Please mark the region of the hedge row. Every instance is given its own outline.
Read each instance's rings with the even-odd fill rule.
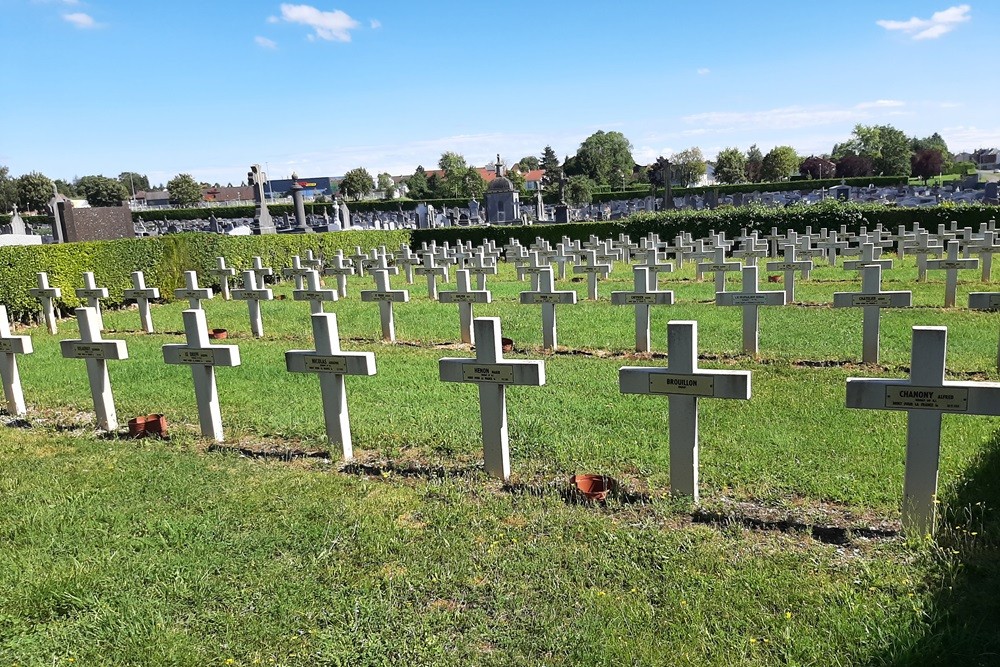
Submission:
[[[412,230],[411,245],[415,250],[424,242],[436,241],[454,243],[459,239],[479,244],[485,239],[492,239],[501,246],[514,237],[523,243],[541,237],[554,244],[566,236],[575,240],[586,240],[592,234],[607,238],[623,233],[637,239],[651,232],[657,233],[664,240],[670,240],[683,230],[697,237],[706,236],[710,231],[723,232],[732,239],[743,229],[769,232],[772,227],[802,233],[810,226],[815,233],[822,228],[835,229],[845,224],[849,231],[857,232],[862,225],[872,229],[880,223],[884,228],[894,230],[901,224],[909,227],[916,221],[925,229],[936,229],[937,225],[957,221],[960,227],[978,228],[979,224],[1000,218],[1000,207],[979,205],[945,205],[923,208],[900,208],[874,204],[843,203],[835,200],[827,200],[819,204],[772,208],[755,204],[741,207],[724,207],[713,210],[639,213],[617,221],[561,224],[538,224],[530,226],[503,226]]]
[[[28,289],[36,287],[36,274],[43,271],[48,274],[50,285],[63,291],[57,307],[65,315],[82,304],[73,291],[82,285],[81,273],[93,271],[98,285],[109,289],[107,305],[114,307],[123,304],[123,291],[131,287],[131,272],[143,270],[148,285],[158,287],[166,300],[171,300],[173,290],[183,285],[184,271],[198,271],[200,284],[210,286],[218,283],[208,271],[216,266],[216,257],[225,256],[228,265],[238,270],[251,267],[253,256],[261,256],[264,264],[277,270],[290,266],[293,255],[304,255],[306,248],[328,256],[338,249],[352,252],[357,245],[365,250],[382,245],[393,249],[409,241],[409,231],[396,231],[358,231],[317,234],[290,234],[251,236],[232,236],[202,233],[188,233],[157,237],[82,243],[0,247],[0,302],[7,306],[9,316],[18,321],[28,322],[40,315],[40,304],[28,294]]]

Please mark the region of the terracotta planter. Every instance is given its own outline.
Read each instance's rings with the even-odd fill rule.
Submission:
[[[128,424],[129,434],[129,438],[140,438],[145,436],[146,432],[146,428],[147,416],[137,416],[136,418],[129,420]]]
[[[227,339],[228,335],[228,331],[225,329],[212,329],[209,333],[209,338],[211,339],[220,340]]]
[[[167,421],[163,414],[150,414],[145,417],[145,430],[147,435],[155,435],[162,438],[167,436],[168,432],[167,425]]]
[[[513,340],[509,338],[503,337],[501,341],[502,352],[511,352],[514,348],[514,344]]]
[[[287,296],[288,295],[281,294],[276,297],[278,301],[279,300],[286,300]]]
[[[586,475],[576,475],[570,478],[571,485],[575,488],[586,498],[590,500],[599,501],[604,501],[609,493],[617,488],[617,482],[613,478],[602,475],[584,474]]]

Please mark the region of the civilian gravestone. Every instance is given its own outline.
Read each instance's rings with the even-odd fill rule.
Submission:
[[[54,300],[61,298],[61,290],[58,288],[53,288],[49,286],[47,273],[41,272],[37,274],[37,287],[28,290],[29,295],[39,300],[41,304],[43,318],[50,334],[55,335],[57,332],[57,322],[54,304]]]
[[[147,288],[144,279],[144,275],[142,271],[136,271],[131,274],[133,288],[125,290],[122,295],[124,299],[136,301],[140,315],[141,326],[146,333],[153,333],[154,329],[151,316],[149,301],[160,298],[160,293],[158,288]]]
[[[122,360],[128,358],[126,343],[122,340],[102,340],[100,319],[95,309],[88,307],[75,309],[81,338],[60,341],[61,353],[64,358],[86,359],[88,378],[99,430],[113,431],[119,428],[107,366],[107,360]]]
[[[439,361],[440,380],[448,382],[474,383],[478,385],[485,467],[488,474],[506,481],[510,476],[509,442],[506,403],[506,389],[507,385],[540,386],[545,384],[544,362],[531,360],[507,360],[503,358],[501,346],[501,330],[499,318],[476,318],[475,323],[476,357],[472,359],[466,358],[444,358]]]
[[[490,292],[485,290],[471,290],[469,270],[459,268],[456,272],[457,291],[443,291],[439,293],[439,299],[441,303],[457,303],[460,317],[460,333],[462,342],[474,345],[473,316],[473,303],[489,303],[493,300]]]
[[[833,308],[850,307],[863,307],[863,362],[877,364],[879,360],[880,314],[881,308],[906,308],[912,306],[912,293],[908,291],[881,291],[881,277],[882,267],[877,264],[862,267],[862,289],[860,293],[839,292],[834,294]]]
[[[848,378],[846,404],[848,408],[899,410],[907,410],[907,437],[902,516],[903,530],[912,535],[921,536],[934,532],[939,460],[940,456],[942,413],[953,413],[998,416],[1000,412],[1000,383],[946,381],[945,376],[947,327],[913,327],[910,380]]]
[[[619,372],[620,392],[628,394],[668,395],[671,494],[689,496],[698,502],[698,398],[721,398],[749,400],[751,393],[751,372],[699,369],[697,363],[697,321],[670,321],[668,325],[668,367],[622,367]]]
[[[162,349],[165,363],[190,366],[194,384],[201,431],[202,435],[218,442],[224,441],[220,408],[215,375],[215,367],[235,367],[241,364],[239,348],[233,345],[211,345],[209,342],[205,311],[199,309],[183,310],[186,344],[165,344]]]
[[[242,273],[243,287],[232,291],[232,299],[246,301],[248,305],[249,317],[252,335],[257,338],[262,338],[264,334],[260,305],[261,300],[273,300],[273,293],[271,289],[262,286],[258,287],[255,273],[250,269]]]
[[[760,291],[758,280],[758,266],[744,266],[742,270],[742,292],[716,292],[716,305],[721,306],[739,306],[743,308],[743,349],[744,353],[756,356],[759,352],[759,317],[758,310],[760,306],[781,306],[786,304],[786,294],[782,291]]]
[[[31,338],[27,336],[12,336],[7,313],[6,306],[0,304],[0,381],[3,385],[7,411],[11,416],[18,417],[27,413],[22,389],[17,361],[17,354],[31,354],[33,350]]]
[[[361,298],[362,302],[379,302],[381,328],[383,341],[394,342],[395,338],[393,302],[409,302],[409,293],[405,290],[391,290],[388,271],[382,270],[376,270],[374,274],[376,286],[376,290],[361,290]]]
[[[286,367],[289,372],[304,373],[315,373],[319,375],[327,437],[330,445],[341,445],[342,456],[345,461],[354,458],[348,411],[345,375],[373,376],[376,372],[374,353],[368,352],[345,352],[341,350],[336,314],[315,313],[311,316],[315,350],[293,350],[285,353]]]
[[[251,166],[247,182],[253,189],[255,206],[253,234],[272,234],[277,233],[271,216],[268,210],[267,199],[264,190],[267,178],[259,163]]]
[[[637,266],[633,268],[634,280],[634,288],[632,292],[612,292],[611,303],[615,305],[627,305],[635,307],[635,348],[637,352],[648,352],[650,348],[650,306],[657,305],[672,305],[674,301],[674,293],[670,291],[659,291],[655,289],[655,278],[652,279],[654,289],[650,289],[650,268],[645,266]]]

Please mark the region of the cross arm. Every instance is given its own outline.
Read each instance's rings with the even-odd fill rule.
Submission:
[[[716,306],[782,306],[786,304],[786,293],[783,291],[765,291],[754,293],[722,292],[716,292]]]
[[[751,396],[751,375],[750,371],[696,370],[692,373],[672,373],[669,368],[641,367],[621,367],[619,371],[619,386],[622,394],[641,394],[690,395],[704,397],[749,400]]]
[[[440,292],[438,296],[441,303],[492,303],[492,294],[487,290],[477,291],[461,292],[452,291],[446,292]]]
[[[7,354],[32,354],[33,348],[31,338],[27,336],[13,336],[9,337],[0,337],[0,353]]]
[[[942,386],[927,387],[911,385],[908,381],[896,379],[847,378],[846,407],[864,409],[907,410],[920,409],[993,416],[1000,416],[1000,383],[945,381]]]
[[[232,345],[215,345],[202,348],[192,348],[184,344],[169,344],[162,347],[164,361],[168,364],[193,365],[202,365],[228,367],[234,367],[242,365],[238,346]]]
[[[912,291],[887,291],[875,294],[840,292],[834,293],[833,308],[876,306],[890,308],[906,308],[912,306]]]
[[[378,290],[362,290],[360,294],[362,302],[383,302],[387,301],[396,302],[409,302],[409,295],[408,291],[404,290],[376,291]]]
[[[293,350],[285,352],[286,367],[289,372],[304,373],[331,373],[335,374],[371,376],[376,374],[375,355],[371,352],[341,352],[330,355],[320,355],[316,351]]]
[[[122,340],[114,340],[87,342],[78,339],[60,340],[62,357],[69,358],[101,359],[110,360],[123,360],[128,358],[126,342]]]
[[[439,362],[439,373],[441,381],[452,382],[488,383],[508,385],[539,386],[545,385],[545,369],[543,361],[529,360],[506,360],[496,363],[480,363],[471,358],[441,358]]]
[[[533,292],[528,291],[519,293],[520,303],[525,305],[550,304],[576,304],[578,296],[575,291],[534,292]]]

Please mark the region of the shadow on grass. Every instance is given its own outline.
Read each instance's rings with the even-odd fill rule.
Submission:
[[[928,627],[918,639],[892,646],[871,664],[896,667],[916,665],[961,665],[965,667],[982,667],[1000,665],[1000,431],[997,431],[980,456],[965,474],[951,496],[945,500],[946,508],[933,551],[932,586],[935,590],[929,609]]]
[[[450,467],[446,468],[442,466],[427,466],[410,463],[406,464],[399,464],[391,462],[374,463],[352,462],[341,468],[340,472],[348,474],[375,477],[384,477],[397,476],[407,478],[436,479],[455,478],[464,478],[482,475],[482,466]]]
[[[605,507],[609,505],[645,505],[653,502],[653,497],[647,494],[628,490],[615,483],[604,500],[595,500],[587,497],[570,483],[554,482],[546,485],[517,483],[513,484],[508,483],[504,485],[503,490],[513,495],[524,495],[536,497],[547,497],[557,495],[566,503],[572,505],[590,505],[596,507]]]

